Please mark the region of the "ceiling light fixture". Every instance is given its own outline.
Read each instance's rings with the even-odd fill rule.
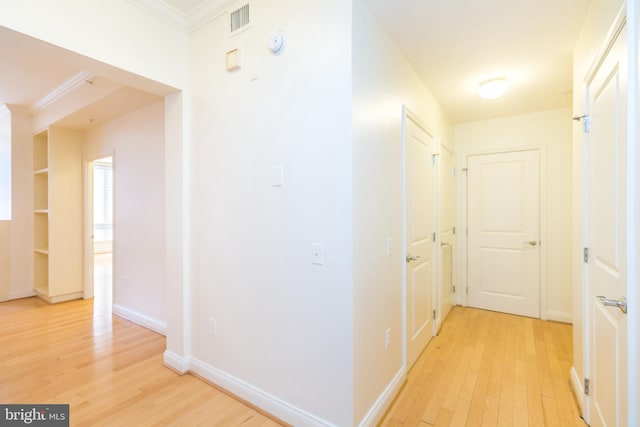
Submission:
[[[497,78],[495,79],[488,80],[479,84],[478,92],[479,96],[485,99],[495,99],[505,94],[509,87],[508,82],[506,78]]]

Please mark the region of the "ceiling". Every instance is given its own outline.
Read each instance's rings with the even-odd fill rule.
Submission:
[[[421,79],[448,113],[455,123],[460,123],[550,109],[570,107],[572,103],[572,53],[591,0],[363,0],[380,23],[416,70]],[[509,78],[510,89],[504,97],[494,100],[483,100],[477,94],[477,86],[480,82],[497,77]],[[212,0],[163,0],[169,5],[186,15]]]
[[[517,114],[571,106],[572,74],[572,52],[591,0],[363,0],[455,123],[460,123]],[[89,59],[0,27],[0,54],[2,58],[11,58],[10,67],[0,67],[0,103],[8,103],[31,109],[79,73],[90,71],[94,64]],[[508,77],[511,88],[504,97],[490,101],[479,98],[476,91],[479,82],[496,77]],[[139,90],[124,94],[129,88],[118,88],[119,93],[109,98],[123,106],[144,104],[155,100]],[[169,6],[186,16],[203,6],[212,4],[212,0],[156,0],[165,6]],[[138,101],[130,103],[122,102],[122,98],[130,95]],[[93,111],[109,110],[111,106],[105,105]],[[89,119],[83,116],[76,126]]]
[[[72,129],[85,130],[161,100],[163,94],[170,92],[171,88],[147,80],[91,59],[27,36],[0,26],[0,58],[7,58],[0,70],[0,105],[5,104],[27,111],[34,117],[34,126],[40,126],[39,117],[43,117],[48,123],[56,123]],[[107,75],[113,77],[117,76],[129,82],[135,82],[152,91],[143,90],[121,83],[118,78],[108,78]]]
[[[591,0],[364,0],[372,12],[413,66],[422,80],[454,121],[458,123],[571,106],[572,80],[572,53]],[[507,77],[510,82],[510,89],[504,97],[491,101],[481,99],[477,94],[477,87],[480,82],[497,77]]]

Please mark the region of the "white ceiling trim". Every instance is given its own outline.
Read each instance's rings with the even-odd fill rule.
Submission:
[[[30,108],[31,112],[36,112],[45,108],[52,103],[62,98],[71,91],[85,83],[90,82],[94,78],[94,74],[85,71],[81,71],[63,83],[41,99],[35,102]]]
[[[170,24],[183,32],[188,33],[189,29],[186,16],[181,12],[172,6],[166,3],[162,0],[126,0],[131,4]]]
[[[193,32],[209,22],[225,13],[225,8],[239,0],[213,0],[204,3],[199,6],[190,13],[188,14],[187,19],[189,32]]]
[[[183,13],[163,0],[126,0],[131,4],[142,9],[187,34],[194,32],[207,23],[223,14],[228,6],[239,0],[212,0],[204,2],[187,14]]]

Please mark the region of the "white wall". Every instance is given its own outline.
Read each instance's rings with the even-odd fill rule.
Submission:
[[[7,301],[10,290],[11,264],[11,221],[0,221],[0,301]]]
[[[295,425],[325,424],[352,425],[353,339],[351,164],[351,3],[342,1],[284,0],[277,2],[252,2],[253,27],[229,39],[227,15],[213,21],[191,35],[194,156],[197,160],[193,204],[193,330],[192,369]],[[281,29],[287,36],[287,49],[278,57],[266,50],[270,33]],[[225,52],[235,47],[241,50],[243,70],[229,74],[225,70]],[[312,265],[312,243],[324,244],[324,265]],[[283,168],[284,187],[272,186],[273,167]],[[210,334],[210,318],[217,319],[216,335]]]
[[[572,118],[570,109],[560,109],[457,125],[455,129],[455,139],[459,170],[465,167],[467,155],[507,149],[541,148],[541,181],[547,188],[541,187],[541,239],[543,247],[541,262],[541,318],[566,322],[572,322],[572,290],[571,251],[572,225],[571,221],[572,203],[571,185],[572,175]],[[466,211],[464,180],[458,180],[458,222],[461,227],[465,224]],[[458,233],[459,240],[460,277],[464,280],[460,290],[466,286],[465,263],[465,242]]]
[[[159,102],[86,132],[84,151],[85,157],[114,152],[114,158],[114,312],[120,312],[127,316],[138,316],[151,322],[162,329],[166,329],[165,300],[165,231],[164,102]]]
[[[11,220],[11,197],[12,193],[11,182],[11,170],[11,114],[8,108],[4,105],[0,105],[0,221]]]
[[[166,97],[165,126],[167,133],[165,162],[167,177],[165,212],[169,220],[166,225],[166,248],[170,248],[165,259],[165,271],[168,285],[166,299],[172,303],[167,309],[167,347],[173,354],[185,355],[188,350],[187,323],[184,319],[189,282],[189,270],[187,266],[188,240],[189,183],[188,179],[190,140],[190,108],[188,88],[189,60],[188,35],[125,0],[102,1],[94,0],[79,2],[75,0],[25,0],[17,3],[9,0],[0,0],[0,25],[86,56],[87,70],[115,81]],[[18,272],[21,277],[30,279],[30,269],[26,273]],[[30,236],[25,242],[32,242]]]
[[[453,149],[453,128],[448,118],[402,54],[373,17],[361,0],[355,0],[353,9],[353,174],[354,342],[354,385],[355,407],[354,426],[364,420],[368,423],[376,420],[405,378],[406,369],[403,365],[402,325],[403,321],[402,244],[403,229],[402,170],[402,105],[404,104],[425,123],[438,140]],[[392,337],[390,349],[384,350],[384,331],[391,327]],[[390,258],[386,256],[386,238],[392,238],[392,252]],[[380,397],[380,406],[374,406]]]
[[[18,2],[10,0],[0,0],[0,25],[45,41],[69,50],[177,88],[184,87],[188,66],[186,46],[187,37],[184,33],[142,10],[126,0],[112,0],[108,1],[94,0],[81,1],[73,0],[26,0]],[[114,78],[118,70],[112,70],[106,77]]]
[[[32,229],[32,188],[33,166],[31,152],[31,120],[28,114],[22,109],[8,105],[9,109],[3,117],[3,142],[9,146],[9,159],[11,163],[9,178],[10,190],[10,221],[3,222],[2,238],[0,242],[0,268],[4,271],[0,273],[0,301],[25,297],[34,295],[32,277],[33,238]],[[6,268],[1,266],[11,266]]]
[[[574,351],[573,364],[577,377],[574,381],[582,384],[585,373],[584,312],[583,275],[584,267],[581,254],[585,245],[583,229],[584,183],[583,175],[584,171],[584,135],[580,124],[576,123],[573,128],[573,204],[574,208],[572,220],[573,228],[572,250],[573,292],[573,347]],[[603,44],[613,22],[623,4],[623,0],[592,0],[581,34],[574,51],[573,90],[573,116],[581,116],[586,112],[585,85],[585,79]]]

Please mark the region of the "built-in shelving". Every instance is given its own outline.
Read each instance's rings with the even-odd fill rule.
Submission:
[[[36,134],[33,139],[33,229],[34,289],[38,296],[51,303],[55,303],[82,297],[82,140],[78,132],[66,129],[52,127],[47,130]]]

